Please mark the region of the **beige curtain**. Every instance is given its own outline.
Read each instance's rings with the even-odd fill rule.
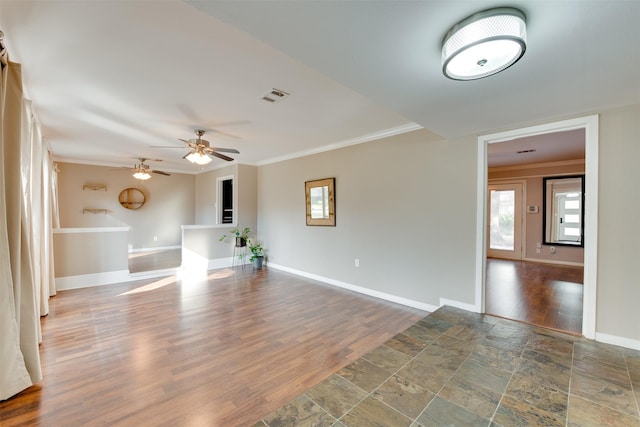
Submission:
[[[55,194],[55,170],[48,151],[42,141],[40,130],[32,112],[30,101],[23,99],[21,65],[8,61],[3,55],[0,94],[0,329],[0,400],[5,400],[42,379],[39,350],[41,339],[40,316],[48,314],[48,297],[56,292],[53,272],[52,227],[56,223]]]

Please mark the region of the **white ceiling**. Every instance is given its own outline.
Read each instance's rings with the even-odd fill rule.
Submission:
[[[489,144],[487,149],[488,167],[494,167],[515,166],[529,164],[536,164],[572,160],[584,160],[586,147],[585,128],[525,137],[503,142]]]
[[[513,1],[507,4],[490,1],[212,1],[0,1],[0,24],[12,60],[23,63],[24,82],[42,126],[43,133],[57,160],[110,165],[134,165],[136,156],[164,159],[159,169],[194,173],[201,169],[181,159],[187,149],[157,149],[149,146],[180,146],[179,138],[193,138],[193,128],[208,129],[206,137],[214,146],[236,148],[242,153],[234,157],[241,163],[258,164],[423,127],[446,138],[482,133],[640,102],[640,1]],[[528,48],[522,60],[501,74],[477,81],[459,82],[446,79],[440,71],[440,45],[443,36],[454,23],[482,9],[504,5],[519,7],[528,17]],[[273,105],[260,99],[274,87],[292,95]],[[206,170],[223,164],[217,159]]]

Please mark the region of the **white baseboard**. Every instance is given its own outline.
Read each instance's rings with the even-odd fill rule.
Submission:
[[[209,270],[225,268],[229,268],[235,265],[243,265],[238,259],[234,261],[234,257],[226,257],[228,258],[209,259],[207,267]],[[247,258],[243,262],[245,265],[250,263]]]
[[[595,340],[599,342],[615,345],[640,351],[640,340],[638,340],[622,337],[601,333],[596,332],[595,336]]]
[[[584,267],[584,263],[573,262],[567,261],[552,260],[535,258],[523,258],[523,261],[540,263],[558,265]]]
[[[441,307],[445,305],[461,309],[467,311],[476,313],[480,313],[480,308],[474,305],[444,298],[440,298],[439,302]]]
[[[417,301],[394,295],[374,290],[318,275],[276,264],[270,262],[266,264],[271,268],[273,268],[307,278],[338,287],[391,302],[414,308],[428,312],[432,312],[438,309],[439,307]]]
[[[205,269],[198,265],[186,266],[158,270],[130,273],[129,270],[123,270],[73,276],[55,278],[56,290],[66,290],[83,288],[136,281],[155,278],[175,275],[179,277],[191,276],[195,273],[201,272],[204,274],[209,270],[228,268],[233,266],[233,257],[212,259],[207,261]]]
[[[177,245],[175,246],[162,246],[158,247],[142,248],[131,249],[128,251],[129,253],[148,252],[167,250],[181,249],[182,245]]]
[[[66,290],[90,287],[130,281],[131,280],[129,270],[119,270],[115,271],[105,272],[73,276],[61,277],[55,278],[56,290]]]

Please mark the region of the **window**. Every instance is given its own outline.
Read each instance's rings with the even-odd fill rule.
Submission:
[[[584,227],[583,223],[584,213],[583,207],[584,197],[584,176],[567,176],[569,177],[543,178],[544,227],[544,244],[579,246],[583,246],[583,233]]]
[[[233,224],[235,219],[234,208],[233,185],[233,176],[229,176],[225,177],[221,177],[217,179],[217,224]]]

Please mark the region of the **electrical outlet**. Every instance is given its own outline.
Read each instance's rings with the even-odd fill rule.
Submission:
[[[354,264],[355,267],[359,267],[360,265],[359,259],[355,259]]]
[[[158,241],[158,237],[156,236],[155,235],[153,239],[156,243]]]
[[[554,254],[556,251],[556,250],[555,246],[551,246],[550,249],[550,253]]]

